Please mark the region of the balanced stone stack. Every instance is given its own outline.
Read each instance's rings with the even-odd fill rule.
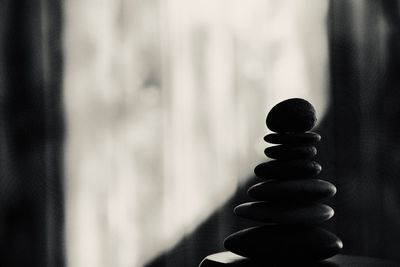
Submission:
[[[335,186],[329,182],[316,179],[322,168],[319,164],[311,159],[318,153],[315,144],[321,140],[320,135],[309,131],[315,126],[316,120],[315,110],[311,104],[305,100],[296,98],[283,101],[272,108],[267,117],[267,126],[273,133],[265,136],[265,141],[277,145],[266,148],[264,153],[273,160],[259,164],[254,171],[257,176],[266,180],[249,188],[248,195],[257,201],[238,205],[234,211],[238,216],[265,223],[263,225],[243,230],[231,235],[225,240],[224,245],[228,250],[255,262],[268,263],[297,262],[317,262],[335,255],[342,249],[342,242],[337,236],[319,227],[320,224],[330,219],[334,213],[333,208],[317,202],[333,196],[336,192]]]

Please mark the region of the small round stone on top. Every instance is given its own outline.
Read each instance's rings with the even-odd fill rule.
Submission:
[[[267,126],[271,131],[280,133],[289,132],[297,132],[295,133],[310,131],[315,125],[317,120],[316,117],[316,113],[314,107],[307,101],[303,99],[299,98],[292,98],[281,102],[274,106],[268,114],[266,121]]]

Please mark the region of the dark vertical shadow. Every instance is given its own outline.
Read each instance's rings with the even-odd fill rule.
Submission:
[[[63,266],[62,239],[63,204],[62,183],[62,149],[63,123],[61,99],[61,74],[62,70],[61,39],[61,2],[44,0],[20,1],[6,0],[0,2],[0,149],[0,266]]]
[[[348,253],[394,259],[400,259],[397,252],[400,239],[400,203],[398,197],[400,193],[400,141],[400,126],[398,121],[400,117],[399,64],[399,16],[398,1],[375,1],[371,0],[356,2],[341,0],[331,1],[329,18],[331,95],[330,111],[321,127],[323,135],[330,136],[328,140],[324,139],[322,152],[329,154],[322,158],[323,165],[328,167],[339,189],[336,199],[336,226],[338,235],[343,238],[345,250]]]
[[[359,242],[363,242],[362,238],[360,223],[356,220],[350,220],[349,217],[362,219],[362,210],[355,208],[346,208],[349,202],[356,206],[361,204],[361,194],[357,194],[356,189],[361,190],[358,177],[360,177],[361,164],[360,145],[359,139],[360,135],[360,107],[359,96],[360,92],[359,73],[356,66],[357,61],[351,21],[353,11],[351,6],[340,0],[330,2],[329,19],[329,42],[330,64],[330,109],[321,126],[324,131],[320,152],[329,159],[325,161],[321,156],[321,162],[324,169],[323,173],[329,175],[339,189],[335,199],[336,207],[335,214],[337,234],[341,237],[346,251],[358,254],[362,251],[356,249]]]

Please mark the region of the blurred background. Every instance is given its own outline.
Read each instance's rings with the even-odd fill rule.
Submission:
[[[343,239],[345,253],[400,260],[397,250],[400,243],[400,127],[397,122],[400,112],[400,95],[397,74],[399,59],[399,6],[397,0],[330,1],[326,0],[251,0],[247,1],[207,0],[200,1],[174,0],[95,0],[43,0],[21,1],[3,0],[0,4],[0,263],[4,266],[70,266],[117,267],[146,266],[150,267],[197,266],[206,255],[223,250],[223,239],[229,234],[254,223],[233,216],[232,207],[246,200],[246,188],[258,180],[253,175],[253,167],[265,160],[263,136],[267,133],[265,118],[269,108],[285,98],[300,97],[307,99],[316,107],[319,120],[316,130],[322,135],[318,158],[324,168],[321,177],[338,185],[338,194],[328,203],[335,208],[336,216],[326,226]]]

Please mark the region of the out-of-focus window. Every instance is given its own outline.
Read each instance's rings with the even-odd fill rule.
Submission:
[[[140,266],[180,240],[223,203],[243,180],[251,174],[254,166],[261,160],[264,144],[261,138],[267,133],[264,121],[267,110],[278,101],[291,97],[305,97],[314,103],[321,117],[326,106],[327,68],[327,32],[326,27],[327,1],[315,0],[250,0],[246,1],[208,0],[197,1],[179,0],[96,0],[65,0],[65,32],[64,36],[65,70],[64,92],[67,126],[65,173],[66,201],[66,241],[68,266],[81,267],[109,267]]]

